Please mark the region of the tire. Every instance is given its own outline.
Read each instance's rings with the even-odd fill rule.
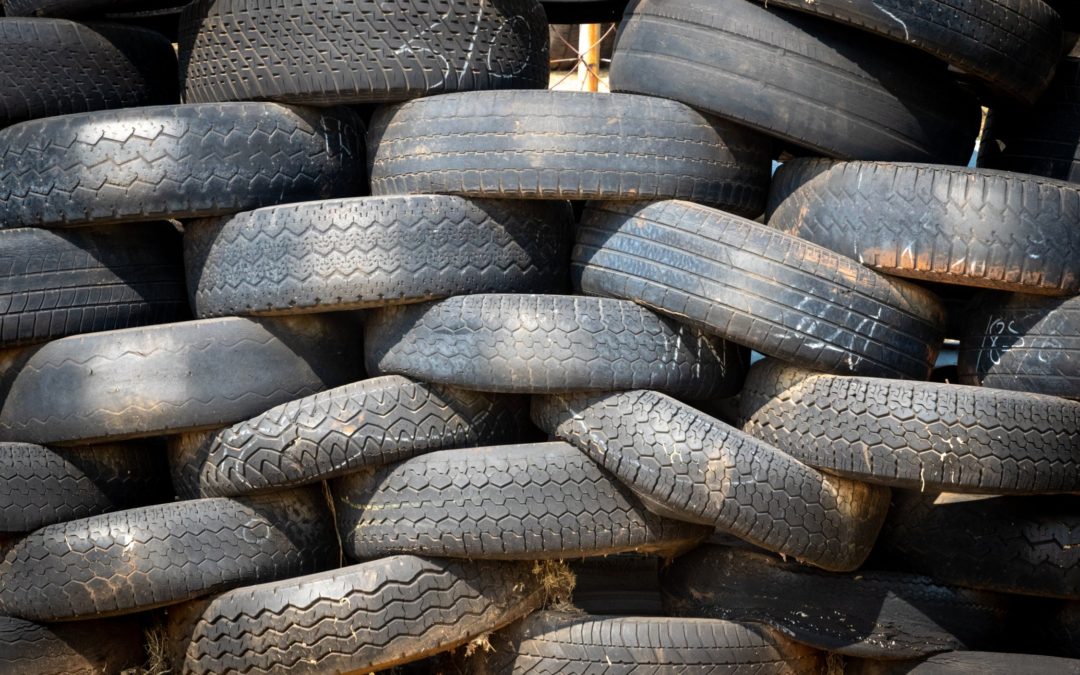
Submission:
[[[645,616],[663,616],[663,610],[660,599],[659,584],[659,568],[662,561],[658,556],[634,554],[623,554],[610,556],[587,558],[567,563],[575,579],[571,603],[573,607],[589,614]]]
[[[773,627],[792,640],[835,653],[864,658],[893,659],[919,658],[940,652],[993,647],[1003,640],[1007,603],[996,595],[941,585],[921,576],[864,570],[852,575],[830,574],[756,552],[716,546],[704,546],[673,562],[661,576],[665,607],[671,615],[760,623]]]
[[[909,164],[867,163],[843,163],[811,159],[790,161],[778,170],[769,199],[769,225],[781,231],[811,241],[881,272],[924,281],[1053,295],[1074,295],[1080,292],[1080,185],[988,170]]]
[[[453,0],[449,4],[428,0],[387,3],[369,0],[343,5],[332,0],[290,1],[283,5],[265,0],[199,0],[186,7],[181,19],[179,54],[182,89],[188,102],[263,100],[321,105],[393,102],[436,93],[490,89],[542,89],[548,86],[547,21],[537,0]],[[279,21],[283,10],[293,17],[287,27]]]
[[[1056,492],[1080,492],[1080,403],[1051,397],[956,385],[823,375],[769,359],[753,365],[739,399],[743,431],[822,471],[870,483],[922,491],[997,494],[1026,494]]]
[[[360,378],[362,371],[350,322],[320,316],[254,320],[234,318],[204,320],[71,337],[3,356],[16,362],[0,372],[0,440],[66,444],[161,435],[218,427],[251,417],[270,407]]]
[[[780,675],[824,673],[824,658],[816,651],[790,642],[768,628],[725,621],[660,617],[587,616],[576,614],[547,611],[536,613],[492,636],[493,653],[478,651],[472,661],[485,664],[489,673],[552,675],[580,675],[616,671],[623,672],[749,672]]]
[[[168,224],[153,224],[136,228],[108,227],[68,232],[55,232],[34,228],[0,230],[0,346],[11,347],[42,342],[71,335],[180,321],[189,318],[180,245],[175,230]]]
[[[628,3],[627,0],[543,0],[542,4],[549,24],[584,24],[614,22],[619,21]]]
[[[644,96],[556,91],[501,91],[450,94],[379,109],[372,119],[368,142],[373,194],[451,193],[467,196],[523,199],[618,200],[682,198],[753,217],[763,212],[773,153],[771,140],[727,122],[703,115],[678,102]]]
[[[266,675],[284,673],[299,675],[333,672],[372,672],[454,648],[520,618],[544,603],[544,586],[530,564],[427,559],[411,556],[396,556],[315,575],[240,589],[218,596],[202,614],[188,647],[183,672],[195,675]]]
[[[339,479],[332,486],[345,555],[360,561],[401,553],[474,559],[505,560],[570,559],[634,551],[670,555],[690,549],[709,535],[710,529],[652,515],[622,486],[577,449],[564,443],[543,443],[433,452],[373,472],[352,474]]]
[[[770,4],[810,13],[915,47],[978,79],[991,90],[1027,104],[1033,104],[1049,83],[1059,58],[1063,39],[1060,17],[1043,0],[926,0],[914,3],[904,0],[817,0],[811,3],[800,0],[770,0]]]
[[[578,230],[571,271],[575,287],[585,293],[633,300],[703,330],[769,355],[817,370],[879,377],[928,378],[943,337],[945,317],[941,303],[929,292],[909,282],[887,278],[826,249],[730,214],[685,202],[672,201],[647,204],[593,204],[586,210]]]
[[[118,619],[46,626],[15,618],[0,616],[0,672],[28,675],[98,675],[102,673],[118,673],[143,665],[142,628],[136,620]]]
[[[1037,655],[985,652],[957,652],[936,655],[919,661],[847,661],[843,672],[855,675],[1011,675],[1017,673],[1053,673],[1064,675],[1080,673],[1080,660]]]
[[[1080,399],[1080,298],[1058,299],[1016,294],[1008,296],[987,294],[979,298],[970,308],[965,319],[958,357],[958,374],[961,383]]]
[[[533,419],[539,427],[555,437],[570,442],[628,486],[655,514],[705,524],[759,546],[822,568],[841,571],[857,569],[870,552],[889,506],[889,490],[821,473],[731,427],[666,396],[647,390],[619,394],[533,399]]]
[[[363,183],[362,124],[354,112],[344,109],[320,111],[261,103],[239,103],[186,106],[165,106],[133,110],[96,112],[28,122],[0,131],[0,221],[7,227],[58,227],[223,215],[271,204],[344,196],[359,192]]]
[[[515,397],[483,394],[449,387],[413,382],[401,376],[388,376],[349,384],[280,405],[251,419],[211,435],[208,443],[188,447],[170,455],[174,484],[182,497],[223,497],[301,485],[401,461],[432,450],[516,441],[527,424],[527,401]]]
[[[414,197],[378,197],[306,203],[262,209],[225,219],[198,221],[185,231],[185,257],[193,307],[200,318],[239,314],[282,314],[377,307],[474,293],[564,291],[568,286],[566,275],[573,215],[567,204],[525,204],[492,200],[474,201],[452,196],[418,196]]]
[[[639,0],[627,10],[616,45],[610,74],[611,90],[671,98],[788,141],[819,154],[844,159],[966,164],[979,131],[980,117],[978,104],[952,81],[943,65],[931,58],[818,18],[738,0]]]
[[[106,24],[85,25],[65,20],[28,18],[1,18],[0,23],[0,127],[38,118],[109,109],[174,103],[178,101],[175,55],[169,42],[157,33],[140,29]]]
[[[926,574],[947,583],[973,588],[1017,594],[1044,596],[1080,600],[1080,505],[1074,496],[1020,497],[999,497],[968,502],[934,504],[934,494],[898,493],[894,496],[894,507],[883,531],[880,558],[882,564]]]
[[[172,503],[107,514],[42,528],[20,540],[6,557],[5,585],[0,590],[0,607],[4,614],[34,621],[58,621],[132,613],[173,604],[237,586],[310,573],[329,567],[338,557],[337,545],[327,504],[320,490],[314,489],[238,499],[211,499]]]
[[[178,10],[183,0],[9,0],[3,0],[4,8],[8,16],[95,16],[118,17],[136,16],[163,13],[169,10]]]
[[[654,314],[631,303],[608,299],[546,295],[480,295],[454,297],[440,302],[393,307],[372,312],[366,320],[364,345],[368,371],[373,374],[395,373],[422,380],[483,391],[532,394],[587,390],[613,390],[643,387],[663,390],[688,398],[706,398],[722,391],[737,390],[742,374],[742,358],[735,348]]]
[[[51,524],[84,518],[106,512],[169,500],[172,492],[164,456],[154,447],[144,447],[140,444],[94,446],[58,452],[41,446],[18,443],[0,443],[0,533],[25,533]]]

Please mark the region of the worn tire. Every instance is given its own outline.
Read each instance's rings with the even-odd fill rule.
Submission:
[[[1080,492],[1080,403],[1052,397],[957,385],[824,375],[769,359],[753,365],[740,396],[740,414],[744,431],[818,469],[857,480],[906,489],[986,494]]]
[[[182,448],[170,455],[174,485],[184,498],[229,496],[309,483],[401,461],[432,450],[513,442],[527,425],[527,402],[517,397],[486,394],[412,381],[400,376],[387,376],[349,384],[280,405],[256,417],[211,435],[207,443]]]
[[[183,641],[189,641],[183,671],[195,675],[312,675],[330,672],[372,672],[454,648],[520,618],[544,603],[544,585],[530,564],[428,559],[412,556],[396,556],[310,576],[240,589],[216,597],[203,612],[191,635],[181,634]]]
[[[284,5],[266,0],[199,0],[187,6],[181,19],[179,56],[182,88],[188,102],[262,100],[323,105],[391,102],[444,92],[490,89],[542,89],[548,86],[548,59],[547,24],[542,7],[536,0],[452,0],[449,4],[432,0],[410,0],[392,3],[363,0],[346,5],[330,0],[288,0]],[[280,23],[283,10],[292,17],[288,24]]]
[[[645,96],[557,91],[513,91],[509,92],[468,92],[417,100],[377,111],[371,122],[368,143],[373,194],[451,193],[474,197],[505,197],[517,199],[608,200],[682,198],[753,217],[763,212],[773,150],[771,140],[730,123],[700,113],[678,102]]]
[[[178,10],[184,0],[3,0],[3,10],[9,16],[104,16],[112,18],[124,18],[163,14],[171,10]]]
[[[573,213],[566,203],[534,204],[433,195],[408,197],[376,197],[307,203],[266,208],[224,219],[199,221],[187,227],[184,238],[185,258],[192,304],[199,317],[245,314],[279,314],[376,307],[470,294],[497,292],[559,292],[568,288],[567,270]]]
[[[345,554],[360,561],[399,553],[475,559],[511,560],[564,559],[598,556],[633,551],[671,555],[693,547],[710,534],[709,528],[655,516],[615,480],[575,448],[562,442],[441,451],[422,455],[390,467],[342,477],[332,485]]]
[[[1013,675],[1017,673],[1053,673],[1059,675],[1080,675],[1080,660],[1028,654],[961,651],[941,654],[916,661],[850,660],[845,662],[844,673],[854,675]]]
[[[348,109],[317,110],[262,103],[235,103],[144,108],[136,110],[102,111],[27,122],[0,131],[0,222],[5,227],[54,227],[223,215],[271,204],[346,196],[363,190],[363,126],[358,116]]]
[[[59,444],[162,435],[234,423],[282,403],[360,378],[359,352],[350,321],[321,316],[253,320],[236,318],[211,319],[71,337],[1,355],[11,363],[0,370],[0,440]]]
[[[46,626],[15,618],[0,617],[0,672],[22,675],[99,675],[103,673],[118,673],[141,666],[145,659],[142,642],[143,634],[142,625],[136,620],[120,619],[83,622]]]
[[[884,273],[926,281],[1050,295],[1074,295],[1080,292],[1080,185],[996,171],[914,164],[852,163],[802,159],[788,162],[778,170],[769,197],[769,226],[815,243]]]
[[[991,647],[1005,638],[1006,601],[992,594],[941,585],[925,577],[888,572],[864,571],[849,575],[829,574],[752,551],[716,546],[704,546],[678,559],[667,568],[660,579],[667,611],[673,615],[711,618],[768,624],[798,642],[848,656],[890,659],[916,658],[940,652]]]
[[[131,613],[172,604],[237,586],[320,571],[335,562],[339,551],[328,506],[320,489],[306,489],[238,499],[213,499],[178,502],[101,515],[42,528],[18,541],[5,560],[5,584],[0,590],[0,609],[4,614],[36,621],[56,621]]]
[[[686,202],[670,201],[647,204],[593,204],[587,209],[578,229],[571,270],[575,287],[586,293],[632,300],[759,352],[823,371],[885,377],[928,378],[943,336],[945,317],[941,304],[931,293],[911,283],[885,277],[831,251],[736,216]]]
[[[396,373],[417,379],[484,391],[532,394],[587,390],[613,390],[642,387],[664,390],[688,398],[706,398],[721,391],[737,390],[742,374],[742,356],[733,346],[656,315],[632,303],[600,298],[545,295],[480,295],[455,297],[439,302],[386,308],[372,313],[365,322],[364,348],[369,373],[375,374]]]
[[[611,90],[671,98],[834,158],[966,164],[979,131],[980,117],[978,104],[951,80],[944,65],[900,45],[894,45],[818,18],[786,10],[761,7],[743,0],[639,0],[626,11],[611,66]]]

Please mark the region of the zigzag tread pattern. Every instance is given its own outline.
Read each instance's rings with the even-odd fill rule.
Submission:
[[[28,675],[99,675],[106,672],[117,672],[143,663],[142,630],[137,623],[125,620],[92,621],[46,626],[11,617],[0,617],[0,671]]]

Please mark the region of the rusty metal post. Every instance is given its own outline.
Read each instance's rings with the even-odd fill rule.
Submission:
[[[601,28],[600,24],[586,24],[580,26],[578,50],[579,54],[578,69],[578,79],[584,91],[597,92],[599,88],[600,52]]]

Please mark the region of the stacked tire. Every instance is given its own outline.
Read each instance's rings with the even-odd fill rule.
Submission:
[[[417,672],[1080,672],[1080,377],[1072,343],[1080,341],[1080,196],[1061,137],[1073,122],[1061,17],[1041,0],[929,0],[914,2],[455,0],[445,1],[197,0],[191,3],[7,0],[0,30],[0,124],[0,673],[346,673],[411,667]],[[613,20],[623,11],[606,93],[549,92],[548,24]],[[966,168],[979,142],[981,168]]]

